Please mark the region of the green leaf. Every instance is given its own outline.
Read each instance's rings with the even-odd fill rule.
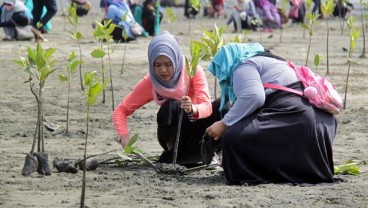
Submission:
[[[95,49],[91,52],[91,56],[94,58],[103,58],[105,56],[105,52],[103,50],[99,49]]]
[[[116,153],[121,157],[121,159],[124,161],[131,161],[134,160],[130,157],[126,155],[119,152]]]
[[[75,38],[79,40],[82,38],[82,35],[78,30],[75,35]]]
[[[62,81],[68,81],[69,80],[68,77],[63,74],[59,74],[59,79]]]
[[[138,134],[134,134],[130,139],[129,144],[128,142],[127,146],[133,146],[136,142],[138,139]]]
[[[77,66],[81,64],[80,61],[77,60],[75,61],[70,64],[69,71],[72,72],[77,68]]]

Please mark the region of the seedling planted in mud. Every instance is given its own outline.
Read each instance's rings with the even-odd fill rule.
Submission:
[[[204,53],[202,57],[201,56],[201,60],[210,61],[211,61],[220,48],[226,43],[225,39],[222,37],[227,27],[225,26],[218,28],[216,24],[215,25],[215,29],[211,32],[202,28],[203,36],[202,34],[201,41],[203,43],[197,44],[200,49]],[[214,87],[214,97],[217,98],[217,78],[215,78]]]
[[[111,55],[114,51],[115,47],[111,47],[110,43],[114,40],[113,39],[111,35],[115,28],[115,24],[112,24],[112,20],[111,19],[107,20],[104,20],[102,25],[101,23],[97,21],[95,22],[97,26],[96,29],[93,34],[95,39],[97,39],[101,41],[105,41],[105,42],[107,46],[107,51],[103,53],[106,53],[108,58],[109,71],[110,75],[110,84],[112,96],[112,109],[113,111],[115,107],[114,104],[114,92],[112,74],[111,59]],[[103,80],[102,80],[104,83],[104,72],[102,75]],[[102,50],[102,47],[99,49]]]
[[[27,49],[27,57],[22,57],[18,60],[16,60],[16,63],[23,68],[25,72],[29,75],[29,79],[25,82],[28,82],[30,86],[30,89],[35,98],[37,102],[37,107],[38,111],[36,128],[33,142],[30,154],[28,154],[26,158],[25,165],[21,174],[26,176],[31,174],[34,170],[33,168],[29,168],[29,161],[34,164],[30,166],[36,165],[38,173],[46,175],[50,175],[51,171],[48,165],[48,157],[44,147],[44,138],[43,123],[44,119],[43,96],[43,89],[45,85],[46,79],[56,70],[52,68],[52,64],[56,61],[51,57],[56,50],[55,48],[44,50],[40,44],[37,44],[36,49],[32,50],[29,46]],[[33,80],[35,79],[38,80],[38,92],[35,92]],[[37,147],[38,154],[35,154],[34,150],[36,141],[36,137],[38,141],[38,149]],[[35,160],[34,156],[37,156],[37,160]],[[38,164],[34,163],[38,160]]]
[[[79,64],[80,66],[80,60],[75,60],[76,56],[74,50],[70,55],[68,60],[67,71],[66,69],[67,74],[66,75],[62,74],[59,75],[59,79],[62,81],[68,82],[67,83],[67,103],[66,122],[66,132],[64,133],[68,134],[69,132],[69,113],[70,99],[71,81],[71,75],[76,69]]]
[[[318,14],[313,14],[309,12],[308,14],[307,12],[307,17],[308,23],[305,23],[301,24],[301,27],[309,31],[309,38],[307,54],[306,59],[305,66],[309,65],[308,64],[310,50],[311,46],[311,42],[313,34],[313,27],[317,22],[317,20],[319,16]]]
[[[87,147],[89,131],[90,108],[95,104],[97,96],[101,93],[106,86],[108,81],[108,80],[101,82],[99,78],[96,77],[97,71],[92,71],[94,72],[85,72],[84,75],[84,86],[86,86],[85,92],[86,96],[86,105],[87,109],[86,120],[86,133],[85,142],[83,168],[82,186],[81,199],[80,207],[83,208],[85,207],[85,195],[86,179],[86,175],[87,153]]]
[[[351,63],[352,54],[355,48],[355,44],[359,37],[360,33],[360,29],[356,27],[353,25],[354,21],[354,17],[350,16],[347,22],[347,24],[350,30],[350,43],[349,54],[348,65],[348,69],[347,73],[345,89],[344,104],[344,109],[346,109],[347,96],[348,92],[349,77],[350,73]]]
[[[204,55],[206,53],[202,50],[201,43],[196,41],[191,41],[190,44],[190,52],[192,59],[190,63],[187,58],[186,56],[185,58],[185,62],[186,74],[188,75],[189,79],[189,80],[187,88],[186,95],[188,94],[190,86],[190,82],[191,78],[195,75],[197,66],[198,66],[199,61]],[[173,165],[177,164],[176,163],[178,151],[179,142],[180,138],[182,121],[184,112],[183,108],[180,112],[176,137],[174,149],[173,161]]]
[[[334,0],[327,0],[326,2],[322,2],[321,6],[321,10],[323,14],[324,15],[328,18],[326,18],[327,30],[326,49],[326,57],[327,73],[325,74],[329,74],[329,30],[330,32],[329,23],[329,16],[333,13],[334,9]]]
[[[84,90],[82,74],[82,65],[83,63],[82,58],[81,39],[83,38],[82,34],[78,29],[79,18],[78,17],[76,13],[77,5],[76,3],[71,4],[73,5],[68,6],[68,14],[67,19],[70,25],[72,26],[74,31],[69,31],[69,35],[72,39],[76,40],[78,45],[79,51],[79,63],[80,61],[79,68],[79,72],[81,88],[82,92]]]
[[[122,32],[122,36],[125,41],[124,48],[124,52],[122,64],[121,70],[121,74],[123,74],[124,70],[124,66],[126,53],[126,48],[128,41],[127,42],[128,38],[128,35],[125,29]],[[124,21],[126,21],[126,17],[127,13],[125,13],[122,17],[122,21],[126,22]]]
[[[360,13],[361,19],[361,26],[363,41],[363,50],[361,55],[360,58],[367,58],[366,51],[366,44],[365,42],[366,38],[365,34],[366,28],[366,23],[367,22],[363,21],[368,19],[368,12],[367,14],[366,10],[368,6],[368,2],[364,2],[363,0],[359,0],[359,4],[361,5],[361,15]]]

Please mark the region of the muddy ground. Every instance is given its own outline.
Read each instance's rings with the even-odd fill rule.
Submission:
[[[147,165],[131,163],[123,167],[116,164],[100,165],[96,170],[87,172],[86,204],[90,207],[253,207],[368,207],[368,182],[367,172],[357,176],[339,175],[335,177],[346,179],[345,183],[330,185],[323,184],[308,187],[274,184],[261,185],[248,187],[225,185],[222,169],[195,172],[185,175],[166,175],[157,173]],[[20,175],[26,154],[30,152],[36,125],[37,106],[28,84],[23,83],[28,78],[26,73],[13,62],[26,54],[26,47],[36,48],[36,43],[24,41],[20,42],[9,42],[1,41],[0,46],[1,62],[0,83],[0,207],[78,207],[80,203],[82,170],[75,174],[67,173],[60,173],[53,167],[51,176],[43,176],[35,173],[27,177]],[[69,135],[65,135],[66,117],[66,84],[59,81],[58,74],[66,72],[67,59],[72,51],[78,52],[78,45],[68,37],[67,31],[71,28],[59,12],[53,20],[53,30],[46,36],[49,41],[41,44],[45,48],[53,47],[57,49],[53,57],[57,59],[54,66],[57,71],[48,78],[44,90],[44,113],[48,122],[57,126],[57,130],[53,132],[45,131],[45,148],[49,155],[49,163],[58,158],[78,159],[83,157],[84,144],[86,133],[86,115],[85,94],[81,91],[78,72],[73,75],[70,108]],[[366,85],[368,76],[368,59],[359,58],[363,48],[363,41],[360,37],[352,56],[351,68],[346,109],[337,116],[339,123],[338,130],[334,145],[334,159],[336,166],[352,158],[368,161],[368,96],[368,89]],[[111,55],[111,63],[115,98],[115,107],[148,70],[147,46],[150,40],[146,38],[140,38],[127,44],[112,44],[116,49]],[[101,160],[118,156],[119,147],[114,140],[116,135],[111,122],[112,107],[111,88],[107,87],[105,104],[101,103],[102,95],[98,99],[96,105],[91,108],[88,148],[88,155],[103,153],[108,151],[117,150],[96,159]],[[269,33],[252,32],[246,36],[251,41],[258,41],[275,53],[300,65],[305,64],[309,35],[296,25],[290,23],[285,26],[281,39],[279,30]],[[330,72],[327,76],[335,85],[343,97],[348,67],[349,31],[346,25],[341,35],[339,19],[330,19],[329,56]],[[146,156],[158,156],[162,151],[156,139],[156,114],[158,107],[153,102],[134,113],[129,120],[129,128],[131,132],[140,134],[138,146]],[[199,16],[189,21],[182,18],[183,9],[177,9],[178,20],[174,24],[163,23],[162,29],[171,31],[181,39],[183,52],[189,57],[188,42],[193,39],[199,40],[201,33],[198,26],[213,30],[214,25],[222,26],[227,21],[223,18],[210,19]],[[96,9],[85,17],[80,18],[79,28],[84,36],[82,43],[83,71],[101,70],[101,60],[91,58],[90,52],[101,45],[93,39],[91,23],[102,18],[102,13]],[[314,27],[309,66],[313,66],[313,57],[314,53],[326,54],[326,18]],[[324,75],[326,71],[326,57],[317,72]],[[206,71],[212,95],[214,78]],[[125,47],[126,51],[124,73],[120,74]],[[229,27],[229,34],[225,35],[226,40],[234,36]],[[209,62],[200,62],[205,69]],[[368,170],[367,165],[363,165],[361,170]],[[359,20],[355,25],[360,26]]]

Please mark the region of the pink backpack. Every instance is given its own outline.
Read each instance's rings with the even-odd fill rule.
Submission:
[[[288,62],[288,65],[295,70],[298,80],[302,82],[305,88],[303,92],[275,84],[267,83],[263,83],[264,87],[269,88],[277,89],[291,92],[307,98],[311,104],[318,108],[322,109],[333,114],[338,114],[343,107],[343,103],[341,97],[336,90],[333,84],[331,84],[328,80],[313,72],[308,67],[302,66],[296,67],[290,62]]]

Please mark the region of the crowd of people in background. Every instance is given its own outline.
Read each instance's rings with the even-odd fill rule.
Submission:
[[[280,0],[183,0],[184,12],[184,18],[194,18],[203,11],[203,16],[210,18],[218,18],[222,17],[227,19],[226,25],[234,25],[234,32],[238,32],[245,29],[255,31],[260,30],[266,32],[271,32],[275,29],[281,29],[282,25],[289,21],[293,23],[304,23],[306,14],[305,0],[289,0],[289,4],[288,11],[282,8]],[[115,41],[126,42],[141,37],[153,36],[159,33],[164,11],[161,2],[165,7],[168,1],[162,0],[100,0],[100,7],[106,12],[103,20],[107,19],[111,19],[113,24],[117,26],[113,36]],[[6,39],[13,40],[17,39],[14,28],[25,23],[32,26],[36,40],[47,40],[37,33],[46,34],[51,31],[51,20],[58,10],[56,0],[24,0],[3,0],[0,12],[1,14],[0,27],[3,27]],[[339,17],[345,19],[349,12],[354,9],[353,5],[346,0],[335,0],[335,6],[332,16]],[[77,15],[81,17],[88,14],[92,7],[91,1],[86,0],[70,0],[70,3],[77,5]],[[320,18],[323,18],[321,7],[321,0],[313,0],[313,6],[310,12]],[[124,29],[127,34],[129,39],[124,39],[121,34]],[[27,19],[19,24],[19,14]],[[126,18],[122,20],[124,14]]]

